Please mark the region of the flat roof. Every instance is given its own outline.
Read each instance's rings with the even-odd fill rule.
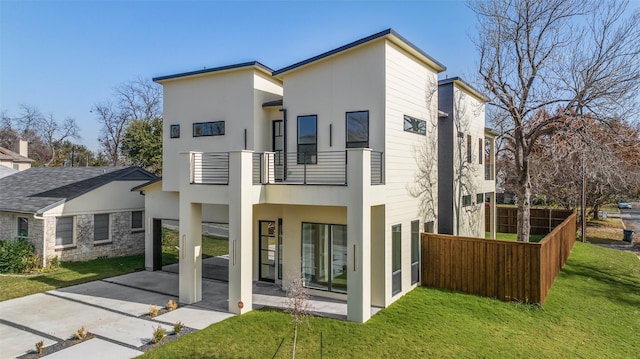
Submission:
[[[386,37],[406,45],[409,49],[413,50],[418,57],[423,57],[422,59],[439,72],[446,70],[445,66],[426,53],[421,49],[407,40],[392,29],[390,28],[377,33],[360,39],[313,57],[275,71],[271,75],[277,76],[287,72],[334,55],[381,38]]]
[[[198,75],[229,70],[237,69],[245,67],[255,67],[271,75],[274,71],[270,68],[257,61],[250,61],[252,62],[247,62],[235,64],[212,68],[180,73],[152,78],[152,81],[157,82],[161,82],[167,80]]]

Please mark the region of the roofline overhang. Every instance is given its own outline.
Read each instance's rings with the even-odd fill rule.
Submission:
[[[140,191],[149,186],[162,181],[162,177],[158,177],[158,178],[148,181],[149,182],[144,183],[132,188],[131,191],[131,192]]]
[[[491,136],[497,137],[501,135],[501,134],[490,128],[486,127],[484,129],[484,133]]]
[[[282,75],[289,72],[306,66],[316,62],[375,41],[379,39],[387,39],[400,47],[439,73],[445,71],[446,67],[415,45],[407,40],[391,28],[363,38],[313,57],[275,71],[271,74],[277,78],[282,79]]]
[[[478,90],[474,88],[474,87],[458,77],[453,77],[445,79],[438,81],[438,85],[444,85],[452,83],[458,86],[478,99],[483,102],[486,103],[491,100],[483,94]]]
[[[152,81],[156,82],[161,84],[167,81],[172,80],[206,75],[214,73],[228,72],[252,67],[270,76],[272,75],[273,71],[272,69],[268,67],[257,61],[250,61],[252,62],[247,62],[217,67],[213,68],[187,72],[163,76],[152,78]]]

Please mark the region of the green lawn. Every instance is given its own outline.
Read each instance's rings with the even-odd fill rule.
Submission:
[[[163,265],[178,263],[179,259],[179,252],[177,248],[179,245],[179,231],[163,228],[162,231],[162,261]],[[207,236],[203,234],[202,239],[202,248],[203,258],[207,258],[227,254],[229,253],[229,244],[228,239]]]
[[[11,299],[54,289],[101,279],[133,272],[137,269],[144,268],[144,257],[140,255],[116,258],[99,259],[83,262],[63,262],[58,269],[46,273],[33,275],[0,275],[0,301]]]
[[[517,240],[517,234],[515,233],[496,233],[496,239],[502,240],[515,241]],[[536,243],[542,240],[546,235],[536,234],[531,234],[529,238],[530,242],[536,242]],[[485,238],[490,238],[490,232],[485,232]]]
[[[320,333],[323,337],[323,356],[327,358],[367,358],[477,357],[548,358],[574,357],[593,358],[636,358],[640,350],[640,342],[637,335],[640,331],[640,262],[635,255],[577,242],[567,263],[557,278],[543,307],[511,303],[441,290],[419,287],[363,324],[314,317],[300,330],[297,358],[320,358]],[[213,325],[203,330],[190,334],[147,352],[143,358],[185,358],[198,357],[221,358],[272,358],[281,340],[286,338],[276,358],[290,358],[292,329],[290,316],[277,310],[257,310]]]

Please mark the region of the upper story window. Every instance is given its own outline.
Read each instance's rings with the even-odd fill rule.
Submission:
[[[467,135],[467,144],[466,148],[467,152],[467,162],[470,163],[472,162],[472,139],[471,135]]]
[[[193,123],[193,137],[213,136],[224,135],[225,133],[225,121],[217,121],[214,122]]]
[[[462,198],[462,206],[464,207],[473,205],[472,204],[472,196],[470,195],[464,195]]]
[[[369,148],[369,111],[359,111],[357,112],[346,112],[346,148]]]
[[[170,138],[180,138],[180,125],[178,124],[172,124],[174,125],[170,125]]]
[[[406,115],[404,115],[404,131],[411,132],[423,135],[426,135],[426,121],[424,120],[413,117]]]
[[[24,217],[18,217],[17,220],[17,236],[20,237],[28,237],[28,218]]]
[[[308,115],[306,116],[298,116],[297,121],[297,164],[317,164],[317,115]]]
[[[479,152],[478,150],[479,156],[478,155],[479,160],[479,164],[482,164],[483,162],[483,157],[484,141],[481,137],[480,139],[479,137],[478,146]]]

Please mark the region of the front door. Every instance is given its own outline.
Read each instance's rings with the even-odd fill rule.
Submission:
[[[259,221],[259,280],[264,281],[275,282],[276,270],[277,248],[277,241],[275,221]]]
[[[273,132],[272,143],[272,149],[275,153],[275,159],[274,157],[275,167],[275,177],[276,181],[284,181],[285,162],[284,143],[284,133],[283,120],[277,120],[273,122],[273,127],[272,134]]]

